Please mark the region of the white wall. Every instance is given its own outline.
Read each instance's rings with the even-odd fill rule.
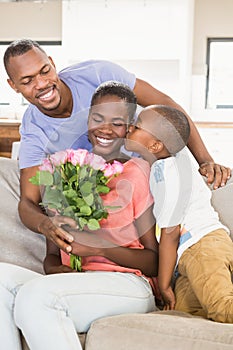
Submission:
[[[191,68],[192,56],[193,0],[93,0],[85,1],[65,0],[63,4],[63,44],[68,64],[78,61],[93,58],[99,58],[108,59],[121,64],[126,68],[136,73],[138,77],[145,79],[158,88],[169,94],[178,102],[188,110],[190,106]]]
[[[3,32],[0,31],[0,40],[12,40],[20,36],[29,37],[36,40],[56,40],[61,33],[62,41],[62,47],[58,55],[54,57],[58,69],[82,60],[96,58],[108,59],[119,63],[131,71],[135,72],[137,76],[148,81],[157,88],[168,94],[184,107],[189,113],[190,109],[193,23],[194,0],[63,0],[61,6],[61,0],[51,0],[47,2],[33,3],[37,6],[38,18],[29,14],[32,4],[27,1],[15,3],[0,3],[0,14],[5,4],[8,9],[8,17],[14,25],[9,26],[5,20],[3,27]],[[22,100],[6,85],[10,95],[11,105],[8,109],[13,108]],[[61,12],[60,25],[56,25],[57,31],[57,37],[50,27],[53,23],[52,17]],[[47,18],[41,16],[41,11],[47,13]],[[47,6],[53,6],[47,12]],[[59,35],[59,27],[62,31]]]

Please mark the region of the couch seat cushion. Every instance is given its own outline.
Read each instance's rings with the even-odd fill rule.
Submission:
[[[93,322],[87,335],[86,344],[86,350],[146,350],[153,349],[172,350],[176,349],[183,350],[233,350],[233,324],[223,324],[214,322],[198,317],[191,316],[184,313],[172,311],[170,312],[159,311],[146,314],[129,314],[103,318]]]

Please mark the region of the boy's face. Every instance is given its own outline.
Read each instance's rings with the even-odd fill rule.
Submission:
[[[149,131],[153,130],[151,123],[150,112],[149,110],[147,111],[142,111],[139,115],[137,121],[135,125],[130,125],[129,127],[129,131],[127,134],[125,142],[125,148],[130,151],[136,152],[142,155],[145,154],[145,150],[147,152],[150,145],[154,142],[155,138]]]
[[[128,113],[127,104],[123,100],[116,96],[110,95],[98,99],[97,104],[91,107],[89,115],[88,124],[88,133],[89,139],[92,144],[94,152],[104,157],[106,156],[114,158],[115,154],[119,153],[120,149],[123,144],[126,134],[128,119]]]

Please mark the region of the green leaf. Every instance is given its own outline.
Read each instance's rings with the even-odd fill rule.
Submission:
[[[100,227],[99,222],[95,219],[91,218],[93,219],[88,220],[87,225],[90,231],[91,230],[98,230]]]
[[[109,214],[106,210],[103,214],[103,218],[105,218],[105,220],[108,216]]]
[[[96,189],[98,193],[105,193],[103,194],[109,193],[110,189],[108,186],[102,185],[97,185]]]
[[[88,206],[92,206],[94,202],[94,197],[92,193],[88,194],[90,195],[84,196],[83,195],[84,200]]]
[[[111,210],[122,208],[122,206],[114,206],[106,205],[105,208],[108,209],[113,209]]]
[[[92,191],[93,184],[89,181],[87,181],[81,185],[80,186],[80,190],[83,195],[89,195]]]
[[[83,230],[84,226],[87,224],[87,220],[85,218],[81,217],[79,217],[78,220],[79,229],[82,230]]]
[[[76,197],[77,194],[76,191],[71,188],[70,189],[63,191],[63,193],[67,198],[71,198]]]
[[[41,171],[39,177],[39,183],[42,185],[49,186],[53,185],[53,176],[50,172],[46,171]]]
[[[53,175],[54,181],[54,185],[59,185],[60,188],[62,188],[62,182],[61,173],[56,169]]]
[[[90,216],[92,212],[91,208],[87,205],[85,205],[80,208],[80,213],[81,213],[87,216]]]
[[[35,185],[39,185],[39,172],[37,171],[35,176],[31,177],[29,180],[29,182]]]
[[[96,184],[98,180],[97,179],[96,171],[93,175],[88,177],[88,179],[91,183]]]
[[[69,182],[70,184],[76,181],[77,181],[77,174],[74,174],[69,180]]]
[[[38,171],[35,173],[37,174],[28,180],[33,184],[38,185],[42,185],[49,186],[53,185],[53,175],[48,171]]]
[[[63,215],[68,216],[73,218],[76,216],[74,215],[75,207],[73,206],[69,206],[65,208],[64,207],[63,214]]]
[[[61,192],[61,191],[57,190],[59,189],[54,188],[46,187],[43,197],[42,202],[45,204],[43,205],[48,205],[51,207],[52,204],[53,208],[61,208],[62,204],[63,203],[65,199]]]
[[[84,179],[87,175],[87,170],[86,166],[84,166],[80,169],[79,178],[80,180]]]
[[[73,200],[76,204],[77,207],[80,208],[84,205],[85,205],[85,202],[82,198],[76,197],[77,198],[73,198]]]
[[[105,218],[105,214],[106,212],[108,216],[108,214],[107,211],[104,209],[100,209],[95,211],[94,211],[92,215],[94,219],[95,218],[97,220],[99,220],[103,218]]]
[[[71,268],[77,271],[81,272],[81,257],[77,256],[73,254],[71,254],[70,257],[70,264]]]

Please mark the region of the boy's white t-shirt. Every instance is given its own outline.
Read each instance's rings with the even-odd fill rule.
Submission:
[[[167,228],[181,224],[181,235],[178,250],[178,257],[177,262],[184,251],[197,242],[204,236],[217,229],[222,228],[229,232],[227,228],[219,221],[218,213],[214,209],[211,204],[211,192],[196,168],[189,152],[186,147],[174,156],[158,160],[152,165],[150,175],[150,189],[154,198],[154,207],[153,212],[157,223],[160,228]]]

